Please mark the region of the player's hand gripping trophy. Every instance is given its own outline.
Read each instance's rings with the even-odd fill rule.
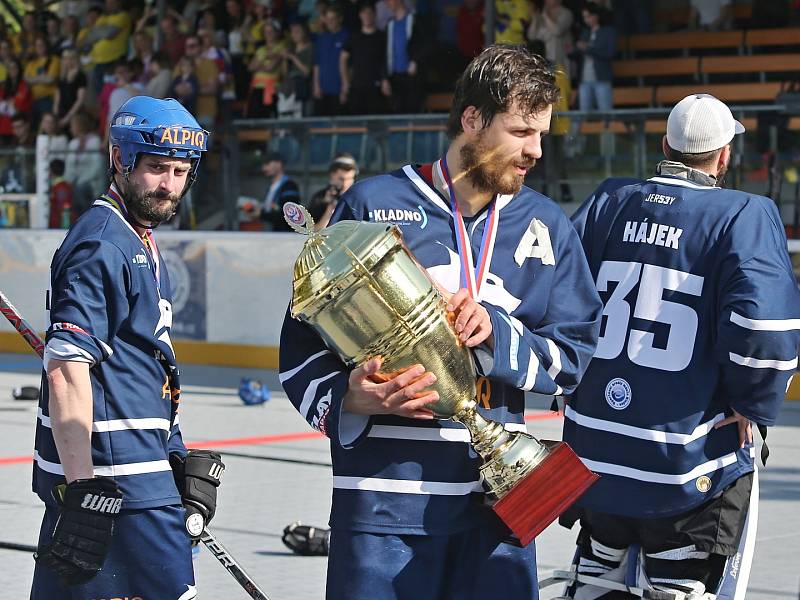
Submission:
[[[483,486],[495,503],[493,509],[524,545],[530,542],[597,479],[565,443],[542,443],[529,434],[506,431],[502,424],[487,420],[476,409],[476,372],[471,351],[458,339],[440,292],[403,243],[399,229],[393,225],[345,220],[315,233],[311,217],[303,206],[288,202],[283,213],[292,229],[309,237],[295,263],[291,315],[313,327],[333,351],[349,366],[356,366],[376,356],[383,356],[382,371],[393,374],[419,363],[438,377],[433,387],[440,399],[426,406],[439,418],[456,420],[468,428],[472,445],[484,462],[480,469]]]

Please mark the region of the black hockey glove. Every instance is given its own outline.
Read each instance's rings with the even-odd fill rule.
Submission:
[[[52,493],[61,510],[50,544],[34,554],[34,559],[40,564],[54,571],[64,586],[82,584],[90,580],[101,570],[110,546],[115,517],[119,514],[123,497],[116,482],[112,478],[96,477],[89,479],[80,479],[68,484],[61,484],[54,487]]]
[[[225,467],[218,452],[207,450],[189,450],[188,454],[184,457],[176,453],[170,454],[170,462],[178,489],[181,495],[185,511],[185,527],[193,543],[197,543],[200,539],[204,528],[212,519],[216,511],[217,491]]]
[[[329,552],[330,529],[322,528],[304,525],[298,521],[284,527],[282,539],[283,543],[295,553],[304,556],[327,556]]]

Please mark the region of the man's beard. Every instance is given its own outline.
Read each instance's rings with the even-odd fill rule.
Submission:
[[[519,166],[531,170],[537,161],[531,157],[507,159],[498,155],[499,147],[489,147],[481,133],[474,143],[466,142],[460,150],[461,165],[467,179],[476,190],[498,194],[516,194],[521,188],[524,182],[525,176],[509,171],[512,167]]]
[[[124,186],[124,199],[128,210],[137,220],[155,225],[170,219],[176,213],[181,196],[177,194],[170,194],[166,192],[160,192],[153,190],[145,190],[137,189],[131,182],[126,182]],[[160,206],[160,201],[167,199],[171,201],[165,206]]]

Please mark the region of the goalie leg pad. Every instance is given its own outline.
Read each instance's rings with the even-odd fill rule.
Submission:
[[[722,574],[722,578],[717,588],[716,600],[744,600],[753,559],[757,529],[759,498],[759,490],[758,471],[757,468],[753,476],[752,488],[747,511],[747,515],[736,553],[729,557]]]
[[[581,534],[574,562],[578,576],[590,576],[609,582],[624,584],[626,579],[627,567],[628,548],[615,548],[599,541],[592,537],[584,530]],[[631,598],[628,594],[603,586],[601,581],[596,585],[579,582],[569,585],[564,596],[576,600],[619,600]]]
[[[664,591],[672,591],[700,597],[718,581],[722,566],[725,564],[725,557],[698,550],[694,545],[690,545],[655,553],[646,553],[644,563],[644,569],[647,579],[654,589]]]

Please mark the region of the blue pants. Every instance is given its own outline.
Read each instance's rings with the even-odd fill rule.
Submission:
[[[153,509],[122,511],[116,519],[110,550],[101,571],[86,584],[64,588],[50,569],[36,564],[30,600],[93,600],[97,598],[113,598],[173,600],[190,600],[196,597],[190,542],[184,528],[184,512],[182,506],[168,506]],[[39,547],[47,545],[52,537],[59,511],[55,506],[47,505],[40,532]]]
[[[613,107],[613,95],[611,83],[602,81],[597,81],[593,82],[584,82],[579,84],[579,109],[582,111],[587,111],[595,109],[602,111],[610,111]]]
[[[534,542],[525,548],[502,542],[504,535],[486,527],[451,535],[437,536],[373,534],[332,529],[328,569],[326,599],[331,600],[485,600],[493,598],[504,598],[518,600],[538,600],[538,586]]]

